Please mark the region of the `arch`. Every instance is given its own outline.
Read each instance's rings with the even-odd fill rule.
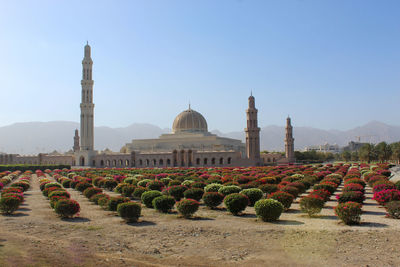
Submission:
[[[205,165],[207,165],[208,161],[208,159],[206,158],[204,158],[203,163]]]
[[[80,166],[85,166],[85,159],[82,155],[80,158]]]
[[[232,159],[230,158],[232,157],[228,157],[227,162],[227,164],[231,164]]]
[[[184,161],[185,152],[186,151],[182,150],[180,152],[181,156],[180,154],[181,158],[181,166],[185,166],[185,159]]]
[[[147,168],[150,164],[150,163],[149,159],[146,159],[146,166]]]
[[[167,162],[167,166],[170,166],[171,165],[171,161],[168,157]]]
[[[143,164],[143,160],[141,158],[139,161],[139,165],[142,166]]]
[[[106,166],[109,167],[110,165],[110,160],[106,160]]]
[[[268,157],[267,162],[271,162],[271,159],[269,158]]]
[[[115,160],[113,160],[113,166],[115,167],[117,165],[117,161]]]
[[[92,166],[96,166],[96,161],[94,159],[92,162]]]
[[[196,161],[196,165],[200,165],[200,158],[197,158]]]
[[[211,160],[211,164],[215,165],[216,160],[214,159],[216,158],[212,158]]]
[[[155,159],[153,159],[153,166],[156,166],[157,164],[157,160]]]
[[[129,160],[125,160],[125,166],[129,166]]]
[[[104,160],[101,160],[100,162],[100,166],[103,167],[104,165]]]
[[[159,165],[162,166],[164,164],[163,159],[160,159],[159,161]]]
[[[173,152],[173,166],[176,167],[177,165],[177,152],[175,149]]]
[[[219,164],[222,165],[224,164],[223,158],[222,156],[219,160]]]
[[[123,160],[121,158],[119,161],[119,165],[122,166],[123,166]]]

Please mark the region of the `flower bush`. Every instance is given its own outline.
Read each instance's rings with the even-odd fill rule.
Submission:
[[[224,195],[225,196],[235,193],[239,193],[242,190],[241,187],[234,185],[226,185],[228,186],[223,186],[217,191],[220,193]]]
[[[222,202],[224,198],[224,195],[220,193],[216,192],[205,192],[202,198],[205,205],[210,208],[213,209],[220,205]]]
[[[343,203],[348,202],[350,201],[355,202],[362,204],[364,202],[365,198],[363,192],[359,191],[349,191],[347,192],[343,192],[343,193],[336,196],[337,199],[339,203]]]
[[[63,199],[63,198],[59,200],[54,204],[54,208],[55,212],[63,218],[71,218],[78,213],[79,213],[80,209],[80,206],[78,202],[74,200],[68,199]]]
[[[186,190],[184,193],[184,197],[186,198],[193,199],[197,201],[200,201],[202,199],[204,192],[204,190],[200,188],[193,188]]]
[[[400,219],[400,201],[398,200],[394,200],[396,201],[391,201],[387,202],[385,206],[388,216],[395,219]]]
[[[163,195],[162,194],[160,191],[155,190],[151,190],[151,191],[144,192],[141,196],[141,200],[144,205],[148,208],[153,208],[152,202],[154,198],[155,198]]]
[[[254,206],[256,202],[262,198],[264,194],[263,194],[262,190],[255,188],[248,188],[250,189],[245,189],[239,192],[242,194],[248,197],[249,201],[249,206]]]
[[[268,198],[277,200],[277,201],[281,202],[284,207],[285,210],[288,210],[293,202],[294,198],[294,196],[286,192],[280,191],[276,191],[278,192],[273,193],[268,196]]]
[[[400,200],[400,190],[394,189],[387,189],[377,192],[374,193],[373,199],[377,201],[380,205],[384,205],[389,202],[391,201]]]
[[[362,210],[361,209],[361,204],[356,202],[345,202],[347,203],[343,203],[337,204],[339,205],[335,207],[335,213],[339,218],[342,221],[346,224],[349,225],[359,224],[361,219]]]
[[[184,218],[188,218],[192,217],[194,213],[198,210],[199,206],[200,205],[198,201],[191,199],[182,199],[182,200],[176,203],[176,206],[178,211]]]

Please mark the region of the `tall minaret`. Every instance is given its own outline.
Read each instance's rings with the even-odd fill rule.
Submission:
[[[81,117],[80,121],[81,133],[81,151],[94,151],[94,115],[93,92],[93,86],[94,82],[92,79],[92,66],[93,62],[91,58],[91,47],[87,44],[84,49],[84,57],[82,62],[83,70],[81,83],[82,87],[82,98],[80,106],[81,108]]]
[[[246,154],[247,158],[258,161],[260,157],[260,129],[258,126],[258,121],[257,114],[258,110],[255,107],[255,98],[251,95],[248,99],[248,109],[246,110],[247,118],[247,128],[245,129],[246,137]]]
[[[80,151],[80,144],[78,143],[80,143],[79,139],[80,141],[78,129],[75,130],[74,142],[73,151],[75,152]]]
[[[289,116],[288,115],[286,128],[285,145],[285,149],[286,159],[287,159],[289,163],[293,163],[295,161],[294,150],[294,146],[293,129],[291,124],[291,120]]]

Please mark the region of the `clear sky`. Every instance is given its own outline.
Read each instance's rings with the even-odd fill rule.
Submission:
[[[248,96],[251,90],[256,98],[260,125],[284,125],[286,116],[291,115],[294,126],[309,126],[327,129],[348,129],[375,120],[399,126],[400,76],[400,0],[259,0],[200,0],[84,1],[0,0],[0,88],[1,96],[0,126],[25,121],[79,120],[80,85],[83,48],[87,39],[92,48],[95,110],[95,126],[123,127],[135,123],[148,123],[171,128],[174,117],[188,107],[188,102],[207,119],[210,130],[218,129],[224,132],[243,130]]]

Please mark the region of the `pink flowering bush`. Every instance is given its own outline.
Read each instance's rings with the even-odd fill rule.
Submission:
[[[362,210],[361,209],[362,205],[356,202],[345,202],[347,203],[342,203],[335,207],[335,213],[339,218],[342,221],[347,225],[359,224],[361,219]]]
[[[387,189],[377,192],[375,192],[374,195],[373,199],[377,201],[380,205],[384,205],[389,202],[391,201],[395,201],[400,200],[400,190],[394,189]]]

